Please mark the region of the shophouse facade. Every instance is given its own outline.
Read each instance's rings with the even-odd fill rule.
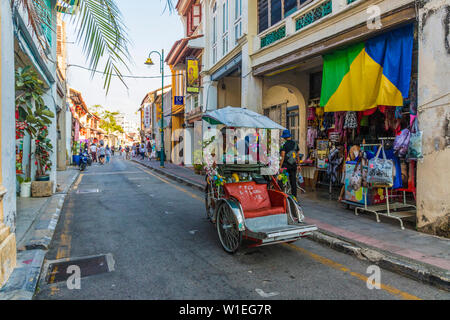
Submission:
[[[51,169],[46,172],[53,183],[53,191],[56,191],[57,145],[58,139],[57,120],[56,116],[64,104],[64,90],[61,85],[63,81],[57,71],[57,65],[53,62],[57,61],[57,36],[56,32],[57,20],[56,0],[45,0],[42,7],[38,8],[43,18],[46,22],[41,29],[40,34],[36,34],[28,22],[28,14],[23,7],[9,1],[2,1],[0,5],[1,25],[1,89],[2,93],[1,98],[1,179],[2,212],[0,216],[0,287],[5,283],[16,263],[16,243],[15,235],[17,215],[16,205],[17,197],[16,193],[21,189],[17,176],[28,177],[34,181],[37,169],[34,158],[35,142],[28,134],[16,136],[16,128],[18,116],[15,109],[15,70],[27,67],[36,72],[38,79],[42,81],[44,87],[43,102],[55,116],[50,119],[51,123],[47,126],[49,139],[54,148],[49,159],[52,163]]]
[[[192,145],[195,143],[194,138],[194,123],[200,120],[203,112],[202,103],[203,89],[200,74],[203,68],[203,51],[204,47],[203,30],[203,22],[204,12],[200,0],[178,0],[176,7],[184,28],[184,37],[174,43],[165,61],[170,67],[172,74],[172,93],[173,99],[172,103],[173,107],[172,116],[172,151],[171,160],[176,163],[191,166],[193,161],[192,150]],[[190,79],[194,79],[195,84],[189,83]],[[192,64],[196,70],[192,69]]]
[[[409,78],[404,83],[409,85],[404,91],[403,97],[409,97],[388,106],[400,106],[398,122],[410,119],[411,124],[403,127],[411,128],[416,118],[419,130],[423,133],[423,158],[402,162],[406,175],[399,190],[404,190],[413,197],[417,207],[415,216],[418,229],[435,234],[449,236],[450,198],[444,186],[449,179],[449,172],[443,169],[449,158],[448,136],[449,97],[448,72],[448,43],[445,33],[448,28],[445,12],[449,9],[442,0],[419,2],[408,0],[389,1],[383,0],[286,0],[233,1],[202,1],[202,20],[203,36],[199,42],[203,43],[202,66],[202,99],[203,111],[227,106],[244,107],[265,115],[289,129],[297,141],[305,160],[313,160],[314,165],[304,167],[305,178],[314,186],[326,170],[323,160],[318,167],[318,140],[330,141],[337,138],[347,150],[353,145],[387,143],[395,138],[394,131],[400,129],[369,131],[370,126],[375,127],[379,117],[387,120],[393,112],[389,107],[387,114],[379,107],[374,116],[366,116],[360,133],[360,118],[355,129],[344,130],[351,138],[345,141],[335,133],[330,139],[329,130],[335,128],[335,118],[328,117],[332,112],[324,113],[324,76],[329,71],[324,62],[350,48],[376,43],[402,35],[404,52],[399,56],[385,52],[386,59],[401,58],[402,72],[406,70]],[[354,110],[343,105],[339,112]]]
[[[16,247],[15,226],[16,204],[16,186],[14,149],[15,147],[15,106],[13,93],[15,88],[14,79],[14,30],[11,7],[9,1],[1,1],[0,4],[0,144],[1,148],[0,159],[0,288],[5,284],[16,265]]]
[[[171,141],[172,137],[172,85],[166,85],[163,90],[160,88],[146,94],[141,103],[141,105],[137,112],[140,114],[140,135],[139,142],[146,142],[147,139],[154,140],[157,152],[161,151],[161,130],[162,102],[164,98],[164,124],[164,138],[165,160],[170,161],[171,159],[171,153],[172,145]]]

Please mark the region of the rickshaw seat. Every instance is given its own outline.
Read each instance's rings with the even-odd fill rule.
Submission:
[[[247,182],[229,183],[224,185],[224,189],[226,197],[232,197],[237,199],[241,205],[244,212],[245,218],[252,218],[278,214],[286,214],[286,209],[287,205],[286,200],[286,195],[281,192],[267,189],[267,185],[263,184],[257,184],[253,181]]]

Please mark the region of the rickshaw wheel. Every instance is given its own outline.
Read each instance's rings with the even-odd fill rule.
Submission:
[[[215,212],[213,205],[212,207],[213,201],[211,195],[212,192],[211,187],[208,183],[205,188],[205,203],[207,219],[213,222],[214,210]]]
[[[242,240],[242,232],[238,228],[238,223],[233,213],[229,207],[224,203],[219,208],[217,213],[216,224],[218,235],[223,248],[226,252],[231,253],[235,253],[239,248],[241,244]]]

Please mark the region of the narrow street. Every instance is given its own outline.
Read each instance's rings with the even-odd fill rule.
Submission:
[[[214,227],[205,217],[203,196],[200,192],[161,177],[138,164],[115,157],[110,163],[103,166],[94,164],[81,174],[67,197],[46,260],[71,259],[110,253],[114,260],[114,271],[81,278],[81,288],[69,290],[65,281],[48,284],[42,278],[34,299],[48,299],[363,299],[450,299],[449,293],[381,269],[381,289],[368,289],[366,284],[368,264],[348,255],[337,252],[306,239],[289,244],[243,249],[233,256],[225,253],[220,244]],[[46,276],[44,268],[40,277]]]

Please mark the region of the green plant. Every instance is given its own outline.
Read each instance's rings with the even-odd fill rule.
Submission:
[[[39,128],[50,125],[55,114],[47,108],[42,98],[44,91],[44,85],[43,81],[39,79],[38,74],[29,66],[26,67],[17,69],[15,73],[15,81],[16,99],[15,97],[17,117],[16,136],[23,137],[24,132],[27,132],[31,138],[35,138],[38,133]]]
[[[19,175],[17,175],[17,181],[20,183],[18,184],[27,183],[31,182],[31,178],[25,178]]]
[[[16,80],[15,86],[16,92],[16,110],[17,114],[16,131],[16,138],[23,138],[25,131],[29,134],[31,139],[35,139],[36,149],[34,154],[36,159],[35,163],[37,166],[36,176],[40,176],[45,175],[46,171],[51,168],[52,163],[49,159],[50,155],[53,150],[53,146],[48,138],[48,125],[52,124],[52,119],[55,115],[45,104],[42,97],[45,89],[43,81],[39,79],[37,73],[29,66],[17,69],[15,74]],[[26,177],[30,177],[29,171]],[[31,153],[31,144],[30,146],[30,155]]]
[[[102,119],[100,123],[100,128],[104,130],[109,134],[117,131],[118,132],[122,133],[124,132],[123,128],[119,125],[117,123],[115,117],[120,113],[118,112],[112,112],[107,110],[103,110],[101,114]]]
[[[46,126],[39,129],[39,133],[35,141],[36,145],[35,154],[35,159],[36,159],[35,163],[37,167],[36,176],[42,176],[46,175],[46,172],[51,169],[52,163],[50,159],[50,155],[53,150],[53,146],[50,139],[48,139],[48,130]]]

